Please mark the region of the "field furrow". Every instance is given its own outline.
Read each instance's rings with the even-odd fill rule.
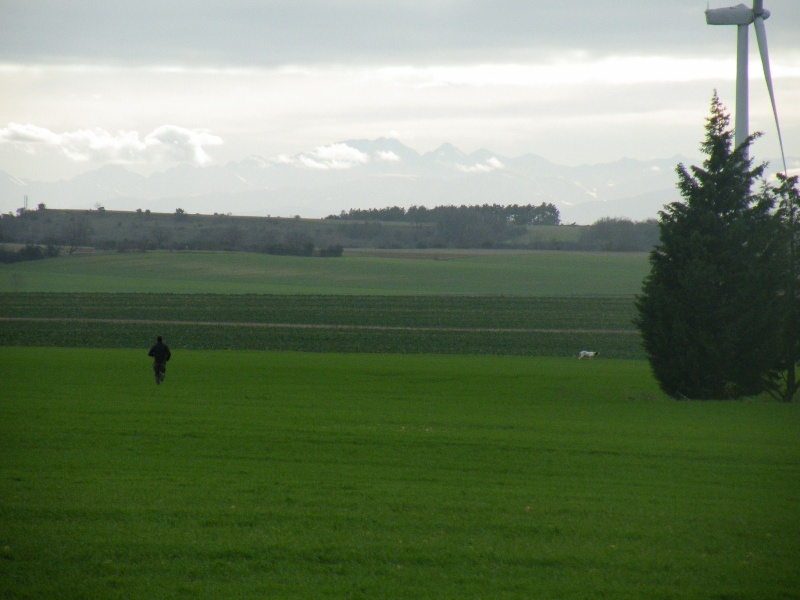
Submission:
[[[36,323],[72,323],[121,324],[134,324],[178,326],[241,327],[270,328],[346,329],[363,330],[412,331],[447,332],[497,332],[520,333],[584,333],[630,335],[638,335],[638,331],[634,329],[569,329],[535,328],[433,327],[326,324],[240,322],[220,321],[167,321],[151,319],[107,319],[85,318],[51,317],[0,317],[0,321],[15,323],[31,322]]]

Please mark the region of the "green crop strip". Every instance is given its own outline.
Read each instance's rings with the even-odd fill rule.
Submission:
[[[285,257],[239,253],[183,253],[154,252],[76,256],[7,265],[0,272],[0,291],[39,292],[135,292],[201,294],[205,293],[302,295],[306,294],[404,296],[430,295],[545,296],[632,295],[638,293],[648,269],[647,254],[560,253],[554,252],[505,253],[501,252],[471,253],[448,260],[423,259],[364,257],[355,256],[332,259]]]
[[[0,345],[115,347],[126,348],[146,346],[157,331],[177,347],[188,349],[240,349],[339,352],[463,354],[500,354],[568,356],[585,347],[601,350],[603,357],[642,358],[638,335],[632,324],[634,306],[630,297],[582,297],[540,298],[465,296],[311,296],[104,294],[0,294]]]

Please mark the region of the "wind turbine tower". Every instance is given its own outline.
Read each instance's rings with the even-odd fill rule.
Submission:
[[[731,7],[713,9],[709,8],[705,11],[707,25],[737,25],[737,67],[736,90],[735,139],[736,148],[747,139],[749,132],[748,65],[748,45],[749,25],[754,25],[765,78],[774,115],[784,169],[786,173],[786,163],[775,100],[769,61],[766,33],[764,22],[770,16],[770,12],[763,7],[763,0],[754,0],[752,8],[742,4]]]

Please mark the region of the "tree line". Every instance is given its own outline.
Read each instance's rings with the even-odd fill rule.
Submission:
[[[243,251],[296,256],[341,256],[345,247],[400,249],[474,248],[605,251],[649,251],[658,239],[657,221],[632,222],[626,219],[602,219],[590,226],[561,226],[558,211],[553,205],[493,205],[403,209],[398,207],[351,211],[342,216],[318,220],[294,218],[238,217],[229,214],[193,215],[179,208],[172,214],[138,210],[134,212],[109,211],[99,205],[95,210],[80,211],[52,210],[41,204],[36,210],[0,215],[0,243],[28,244],[59,247],[69,254],[82,247],[123,252],[157,250]]]
[[[397,206],[373,209],[351,209],[347,212],[343,211],[338,215],[330,215],[326,219],[419,223],[439,223],[478,219],[524,226],[539,225],[560,225],[560,214],[556,206],[551,203],[543,203],[537,206],[531,204],[521,205],[516,204],[506,205],[492,204],[455,206],[451,205],[439,206],[428,209],[424,206],[415,206],[405,209]]]
[[[800,388],[796,371],[800,358],[800,195],[797,176],[779,175],[774,183],[764,180],[765,164],[754,165],[748,149],[759,134],[754,134],[738,147],[734,147],[730,119],[715,92],[702,149],[707,158],[701,166],[677,166],[678,183],[683,201],[671,203],[659,214],[659,242],[650,253],[650,270],[637,301],[637,322],[654,375],[664,391],[677,398],[698,399],[728,399],[765,393],[788,402],[796,399]]]
[[[429,208],[422,206],[413,206],[407,209],[395,206],[385,208],[355,209],[326,217],[330,220],[381,223],[405,223],[421,226],[432,226],[418,231],[428,234],[419,237],[416,248],[443,247],[468,248],[493,248],[500,247],[511,238],[522,235],[527,227],[538,225],[560,225],[559,209],[548,202],[540,205],[505,205],[493,204],[453,206],[447,205]]]
[[[34,260],[38,260],[46,258],[53,258],[57,257],[60,251],[59,247],[52,245],[44,247],[32,244],[27,244],[15,251],[0,248],[0,263],[10,263]]]

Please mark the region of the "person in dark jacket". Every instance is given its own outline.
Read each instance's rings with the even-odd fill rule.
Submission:
[[[155,375],[156,384],[159,384],[165,380],[166,364],[171,357],[171,353],[169,347],[163,343],[162,336],[157,336],[157,343],[150,348],[148,356],[153,357],[153,368]]]

